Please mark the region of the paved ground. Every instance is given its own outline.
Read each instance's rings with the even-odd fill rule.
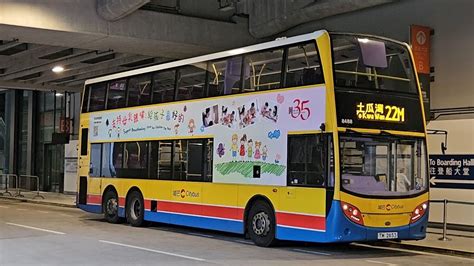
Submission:
[[[381,247],[373,247],[361,244],[341,245],[326,245],[295,243],[283,243],[277,248],[258,248],[240,235],[236,235],[157,224],[153,224],[147,228],[134,228],[126,224],[111,225],[105,222],[100,215],[89,214],[77,209],[40,205],[0,199],[0,265],[21,265],[28,264],[69,265],[73,264],[102,265],[158,264],[167,265],[211,264],[232,265],[345,265],[457,265],[461,264],[474,265],[474,260],[466,258]]]

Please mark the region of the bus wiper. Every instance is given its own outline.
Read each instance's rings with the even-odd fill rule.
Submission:
[[[387,131],[383,130],[381,130],[380,133],[380,135],[384,135],[393,136],[395,135]]]
[[[345,129],[345,133],[354,133],[361,134],[361,132],[351,129],[347,128]]]

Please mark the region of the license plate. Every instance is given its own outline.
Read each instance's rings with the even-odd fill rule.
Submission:
[[[398,238],[398,232],[380,232],[379,234],[378,232],[378,237],[376,238],[381,239],[394,239]]]

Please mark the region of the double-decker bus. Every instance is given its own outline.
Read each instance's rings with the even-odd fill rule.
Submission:
[[[140,226],[149,221],[245,234],[260,246],[270,246],[278,240],[329,242],[371,241],[381,239],[421,239],[425,237],[428,214],[428,190],[425,122],[420,90],[409,45],[385,38],[360,34],[330,33],[324,30],[312,33],[207,55],[114,74],[86,81],[80,120],[80,157],[77,205],[83,210],[103,214],[108,222],[115,223],[125,220],[133,226]]]

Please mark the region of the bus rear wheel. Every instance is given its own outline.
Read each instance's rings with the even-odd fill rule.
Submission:
[[[118,214],[118,199],[117,195],[114,191],[110,190],[105,193],[104,198],[103,207],[104,217],[106,221],[110,223],[114,223],[114,224],[119,222],[120,218]]]
[[[251,239],[256,245],[264,247],[268,247],[276,244],[275,231],[276,226],[274,213],[272,209],[268,203],[263,201],[257,201],[251,208],[247,220],[247,231]]]
[[[135,227],[139,227],[144,225],[144,202],[143,197],[141,193],[137,191],[132,191],[129,196],[127,201],[126,208],[126,215],[128,223],[133,226]]]

